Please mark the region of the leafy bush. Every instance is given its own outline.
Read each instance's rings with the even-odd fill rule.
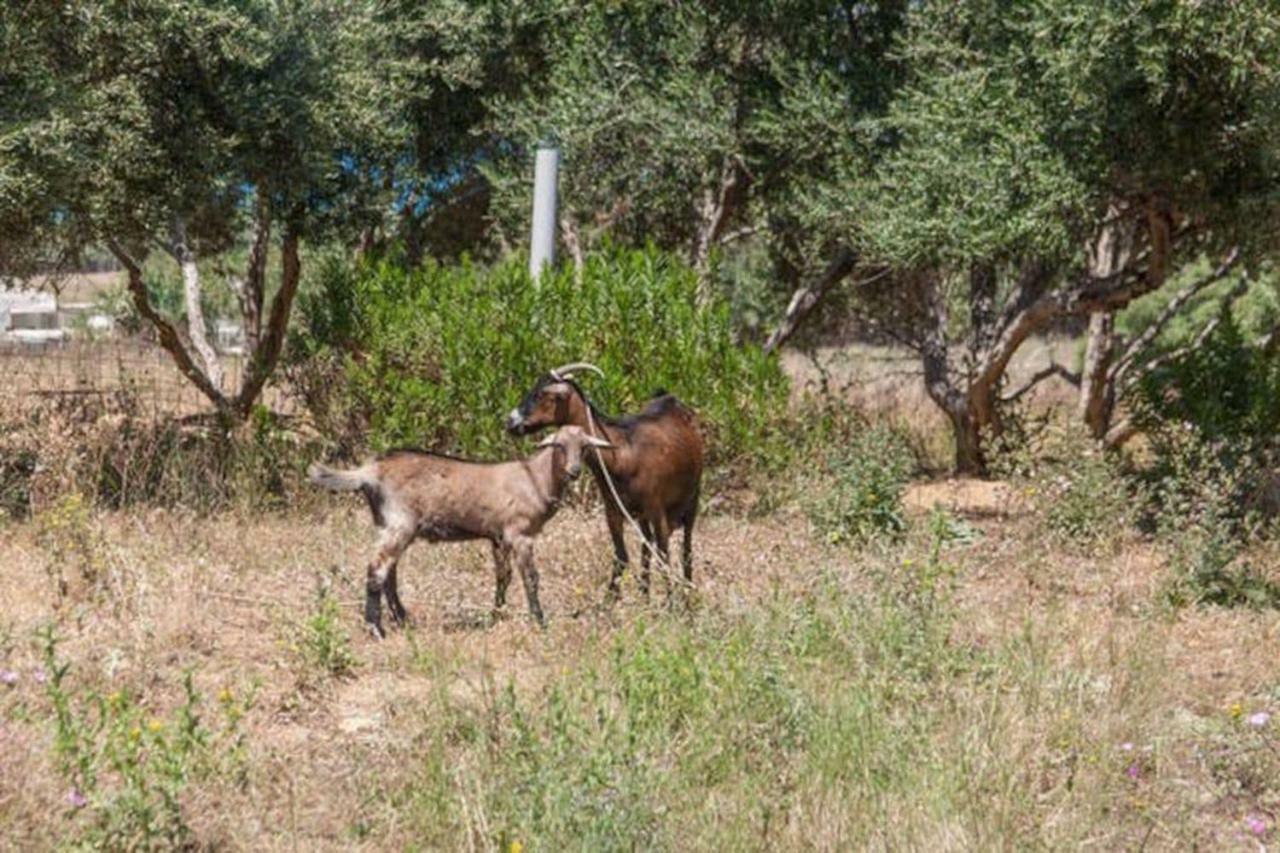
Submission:
[[[587,360],[599,366],[607,376],[582,378],[589,396],[607,412],[636,411],[659,388],[676,394],[701,414],[713,460],[730,460],[753,451],[782,416],[788,389],[777,360],[735,344],[728,308],[721,303],[700,309],[696,304],[696,277],[683,262],[657,251],[613,251],[589,258],[579,282],[569,270],[547,272],[535,285],[518,259],[486,269],[468,263],[447,267],[432,264],[411,272],[389,262],[355,269],[338,260],[327,260],[300,300],[301,329],[294,335],[286,374],[294,392],[302,398],[320,429],[344,451],[409,444],[485,457],[510,456],[512,444],[502,431],[502,419],[547,369],[564,362]]]
[[[883,534],[896,535],[907,529],[902,503],[902,493],[917,464],[909,442],[899,431],[882,424],[863,426],[851,431],[845,440],[837,444],[826,460],[822,487],[807,503],[808,514],[815,527],[833,543],[857,543]]]
[[[1264,530],[1264,522],[1278,511],[1272,493],[1275,466],[1280,456],[1280,360],[1246,341],[1230,312],[1205,342],[1188,350],[1146,378],[1129,401],[1150,442],[1154,462],[1148,472],[1155,525],[1172,547],[1174,575],[1168,598],[1174,603],[1209,603],[1227,605],[1280,605],[1280,589],[1241,557],[1247,544]]]
[[[302,623],[291,628],[293,636],[292,648],[296,650],[302,669],[300,681],[304,684],[311,683],[313,671],[323,679],[347,677],[353,673],[359,663],[352,649],[350,636],[345,626],[347,621],[331,591],[327,585],[321,584],[317,587],[313,610]]]

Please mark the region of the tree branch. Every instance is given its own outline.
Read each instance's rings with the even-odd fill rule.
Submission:
[[[1082,380],[1080,374],[1069,370],[1066,367],[1052,361],[1050,364],[1036,373],[1019,389],[1007,395],[1001,395],[1000,403],[1011,403],[1015,402],[1042,382],[1056,375],[1078,388]]]
[[[1246,276],[1242,276],[1235,286],[1222,298],[1219,310],[1201,329],[1190,343],[1162,354],[1143,364],[1132,374],[1126,373],[1123,388],[1128,389],[1161,367],[1203,347],[1225,318],[1232,304],[1247,291],[1250,279]]]
[[[140,315],[156,329],[160,345],[170,353],[181,373],[190,381],[222,412],[227,412],[229,401],[193,360],[177,329],[151,305],[140,266],[114,238],[108,238],[105,245],[126,270],[128,286],[134,304]]]
[[[1215,269],[1178,291],[1168,302],[1158,317],[1126,346],[1125,350],[1112,366],[1110,381],[1118,384],[1122,382],[1140,354],[1155,340],[1167,325],[1194,296],[1210,285],[1220,280],[1227,275],[1239,259],[1239,247],[1232,247],[1225,258]]]
[[[850,274],[856,267],[857,255],[853,250],[846,247],[839,250],[818,279],[813,285],[797,289],[791,299],[783,319],[778,326],[768,337],[763,346],[764,352],[769,353],[775,351],[791,337],[829,289]]]
[[[208,339],[202,304],[199,271],[194,253],[190,247],[187,235],[185,222],[179,217],[175,217],[172,228],[171,243],[168,249],[179,265],[183,280],[184,302],[187,314],[187,333],[193,347],[202,360],[205,373],[213,386],[221,390],[223,382],[223,371],[220,358]]]
[[[280,287],[272,303],[267,329],[258,349],[250,358],[242,387],[235,400],[236,411],[243,417],[248,414],[277,363],[282,349],[292,305],[300,280],[299,237],[297,225],[291,222],[286,228],[281,245],[282,270]]]

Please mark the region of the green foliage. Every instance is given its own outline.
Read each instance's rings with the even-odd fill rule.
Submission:
[[[1035,458],[1022,467],[1024,473],[1013,481],[1048,532],[1060,541],[1088,547],[1104,546],[1114,541],[1116,535],[1132,527],[1138,520],[1136,508],[1140,506],[1139,487],[1126,474],[1117,455],[1105,451],[1078,429],[1053,433],[1037,447]]]
[[[1248,557],[1241,537],[1228,521],[1201,518],[1186,527],[1166,532],[1166,541],[1171,545],[1170,578],[1163,591],[1166,603],[1174,607],[1203,604],[1225,607],[1280,608],[1280,585],[1266,570]]]
[[[490,98],[494,131],[511,145],[498,148],[484,169],[494,188],[494,213],[509,239],[524,228],[533,144],[549,137],[561,145],[565,166],[561,179],[565,219],[576,226],[580,242],[592,249],[605,234],[630,246],[650,242],[697,256],[699,235],[707,235],[713,252],[724,236],[742,229],[756,233],[788,285],[794,283],[846,229],[850,208],[836,185],[865,166],[868,135],[858,122],[882,111],[897,78],[889,49],[905,15],[905,3],[846,4],[817,0],[754,0],[728,4],[554,0],[530,5],[543,11],[543,53],[526,86]]]
[[[1148,437],[1154,460],[1148,473],[1156,523],[1171,547],[1173,579],[1167,595],[1173,604],[1210,603],[1228,606],[1275,606],[1280,604],[1280,588],[1247,557],[1247,546],[1264,531],[1264,524],[1278,509],[1269,491],[1280,447],[1280,360],[1244,340],[1229,310],[1207,340],[1172,359],[1145,377],[1129,403]]]
[[[516,259],[487,270],[466,263],[456,267],[428,266],[412,273],[390,263],[354,270],[338,262],[327,265],[301,304],[303,327],[293,339],[289,377],[327,434],[345,447],[364,441],[378,449],[407,444],[491,458],[511,455],[511,441],[502,431],[502,420],[547,369],[571,361],[590,360],[606,373],[604,380],[584,375],[581,381],[590,398],[609,413],[636,411],[659,387],[677,395],[699,413],[714,461],[728,461],[753,451],[782,417],[787,386],[776,360],[735,345],[727,309],[719,304],[702,310],[695,306],[696,278],[686,266],[659,251],[618,251],[591,257],[579,283],[568,270],[545,274],[535,286]],[[368,435],[348,440],[341,435],[344,426],[367,424]]]
[[[210,729],[200,711],[201,700],[189,671],[183,679],[183,701],[168,717],[150,713],[137,697],[124,690],[104,696],[92,690],[79,689],[70,678],[70,665],[57,658],[57,639],[51,627],[42,632],[46,677],[45,691],[52,708],[53,746],[60,773],[68,786],[67,801],[75,845],[88,849],[158,850],[179,848],[191,842],[191,830],[181,796],[190,781],[233,770],[243,762],[243,739],[237,727],[245,709],[228,694],[220,704],[223,723]]]
[[[1280,47],[1280,29],[1266,0],[1208,7],[1147,0],[1073,0],[1054,4],[924,4],[912,16],[903,52],[910,73],[884,124],[899,140],[885,159],[863,225],[876,253],[903,265],[932,264],[963,270],[969,262],[1024,257],[1080,263],[1080,249],[1111,201],[1155,189],[1180,211],[1200,210],[1238,226],[1237,239],[1253,228],[1261,238],[1270,219],[1257,211],[1273,202],[1280,76],[1268,60]]]
[[[832,543],[858,544],[880,535],[895,536],[905,531],[907,524],[902,503],[902,495],[910,476],[916,470],[916,461],[908,440],[898,431],[884,424],[864,425],[828,450],[822,485],[806,503],[810,519],[818,530]]]
[[[321,583],[317,588],[313,609],[304,621],[291,629],[293,646],[299,655],[304,672],[304,682],[309,680],[308,674],[314,671],[324,679],[341,678],[352,675],[358,665],[358,661],[352,649],[350,636],[346,628],[347,620],[328,586]]]
[[[234,243],[245,220],[247,194],[267,199],[272,213],[295,228],[308,225],[318,232],[348,212],[340,154],[355,162],[382,147],[396,112],[376,113],[382,97],[359,47],[370,34],[369,23],[356,8],[320,0],[224,5],[151,0],[119,8],[78,1],[54,7],[26,4],[5,6],[3,32],[22,33],[21,44],[5,54],[2,74],[13,87],[2,114],[5,169],[0,175],[0,215],[5,223],[6,272],[16,273],[34,249],[77,253],[90,243],[113,239],[145,254],[154,241],[167,242],[176,218],[183,220],[198,255],[217,255]]]

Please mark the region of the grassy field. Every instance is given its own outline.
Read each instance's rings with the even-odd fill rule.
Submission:
[[[228,512],[205,517],[159,511],[97,512],[72,498],[0,533],[0,848],[71,846],[297,849],[988,849],[995,848],[1256,849],[1275,840],[1280,808],[1280,715],[1280,635],[1276,611],[1167,608],[1165,558],[1154,545],[1125,533],[1089,550],[1052,544],[1012,486],[964,481],[916,484],[906,496],[913,526],[902,541],[854,549],[827,546],[790,510],[752,518],[722,503],[699,530],[696,598],[690,609],[641,604],[633,587],[611,613],[598,610],[608,559],[602,520],[585,508],[566,509],[538,545],[549,628],[538,631],[518,608],[496,627],[485,624],[493,577],[482,545],[414,546],[400,568],[413,626],[377,643],[359,631],[360,570],[371,536],[365,508],[339,498],[277,515]]]

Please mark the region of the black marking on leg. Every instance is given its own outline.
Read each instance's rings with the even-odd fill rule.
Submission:
[[[365,617],[366,624],[375,637],[380,638],[386,637],[382,626],[381,611],[382,590],[380,584],[370,580],[366,588]]]

